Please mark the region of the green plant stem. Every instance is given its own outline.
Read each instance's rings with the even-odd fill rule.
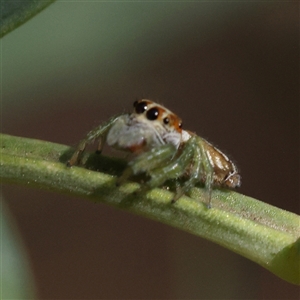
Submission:
[[[124,161],[88,153],[85,157],[87,167],[106,171],[105,173],[81,167],[68,168],[65,164],[75,150],[69,147],[48,142],[5,135],[0,135],[0,177],[3,183],[12,183],[29,185],[90,199],[95,202],[102,202],[170,225],[210,240],[252,260],[264,267],[283,279],[295,284],[300,284],[299,272],[300,254],[300,217],[297,215],[235,192],[226,190],[214,190],[212,194],[212,208],[208,209],[205,203],[206,199],[205,189],[195,188],[191,191],[190,197],[185,196],[179,199],[175,204],[171,204],[172,193],[162,189],[155,189],[148,191],[139,191],[140,185],[134,182],[128,182],[116,188],[116,178],[113,174],[120,174],[126,165]]]

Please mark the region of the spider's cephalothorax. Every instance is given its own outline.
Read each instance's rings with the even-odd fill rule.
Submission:
[[[77,164],[87,145],[99,139],[98,151],[101,151],[105,142],[110,146],[117,149],[130,152],[134,154],[128,164],[128,168],[124,172],[117,182],[121,183],[132,175],[145,173],[151,177],[146,184],[149,188],[163,185],[166,180],[173,179],[184,178],[185,180],[183,185],[173,198],[173,202],[175,201],[198,182],[204,182],[208,192],[208,205],[210,206],[210,196],[212,187],[215,186],[234,188],[240,186],[241,182],[236,166],[229,160],[227,156],[204,139],[189,131],[183,130],[181,119],[176,115],[161,105],[149,100],[143,99],[134,102],[134,111],[130,114],[123,114],[113,117],[106,123],[92,130],[80,144],[68,163],[69,166]]]

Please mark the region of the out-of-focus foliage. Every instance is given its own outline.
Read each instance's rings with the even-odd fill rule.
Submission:
[[[1,207],[0,212],[0,222],[1,226],[0,235],[0,246],[1,263],[0,284],[0,299],[34,299],[34,291],[32,278],[27,258],[14,223],[2,199],[0,199],[0,203]]]
[[[53,2],[56,0],[48,0],[20,1],[2,0],[0,10],[1,15],[0,24],[0,37],[2,37],[11,31],[15,29],[37,14],[38,13]]]

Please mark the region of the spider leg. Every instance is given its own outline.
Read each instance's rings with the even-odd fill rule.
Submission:
[[[70,167],[79,163],[82,156],[85,150],[87,145],[92,143],[97,139],[99,139],[99,143],[97,149],[97,153],[101,153],[104,144],[106,139],[107,134],[112,125],[114,124],[121,115],[118,115],[113,117],[106,122],[107,123],[102,124],[94,129],[88,133],[86,137],[82,140],[80,142],[78,145],[76,150],[69,161],[67,162],[67,166]]]
[[[190,168],[188,171],[190,175],[188,180],[184,184],[181,188],[179,192],[177,192],[172,202],[172,203],[176,202],[179,198],[189,190],[198,182],[205,178],[205,186],[207,194],[208,203],[207,204],[208,208],[211,208],[211,196],[214,170],[208,154],[205,150],[203,144],[203,140],[197,136],[193,136],[187,143],[186,147],[187,149],[191,148],[193,152],[192,160],[192,164],[190,164]]]
[[[150,150],[139,155],[131,161],[129,162],[128,166],[123,173],[121,177],[118,178],[117,183],[119,185],[126,181],[130,176],[135,175],[142,173],[149,173],[153,169],[158,167],[162,164],[164,164],[172,158],[176,152],[176,148],[170,144],[166,144],[161,146],[153,148]]]
[[[169,160],[170,160],[176,151],[176,149],[173,145],[169,144],[166,144],[161,146],[153,148],[149,151],[143,153],[138,156],[132,161],[129,164],[130,168],[132,169],[134,174],[137,174],[143,172],[148,172]]]
[[[205,149],[204,145],[203,144],[203,140],[199,137],[197,137],[198,147],[200,149],[201,155],[202,160],[203,174],[198,174],[200,178],[204,175],[205,179],[205,186],[207,194],[208,202],[207,204],[208,208],[211,208],[211,199],[212,187],[214,179],[214,171],[213,164],[210,158],[209,154]]]
[[[193,136],[186,143],[182,149],[180,154],[166,166],[157,168],[149,172],[149,175],[151,175],[151,180],[146,184],[150,187],[154,187],[162,185],[167,179],[178,178],[184,174],[184,173],[188,172],[189,178],[179,190],[173,198],[172,203],[176,202],[176,201],[192,187],[203,178],[205,178],[205,187],[208,194],[208,207],[211,208],[211,195],[214,171],[207,152],[205,150],[202,139],[197,136]]]
[[[172,200],[172,203],[176,202],[179,198],[193,187],[196,183],[200,181],[202,173],[202,154],[200,149],[197,143],[196,142],[196,137],[192,137],[187,143],[185,151],[189,151],[192,153],[192,157],[190,162],[187,163],[190,164],[190,168],[188,171],[190,175],[189,178],[184,184],[181,188],[176,194]],[[189,166],[187,165],[184,167],[186,168]],[[192,160],[192,165],[191,163]]]
[[[179,149],[180,153],[179,153],[175,156],[173,158],[170,163],[165,166],[156,168],[150,171],[149,174],[151,177],[147,184],[150,188],[156,187],[161,185],[168,179],[173,179],[178,178],[186,172],[186,168],[189,166],[191,158],[192,158],[193,154],[193,149],[190,147],[185,147],[188,145],[185,145],[183,149]]]

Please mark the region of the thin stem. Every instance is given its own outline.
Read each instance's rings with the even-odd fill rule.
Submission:
[[[298,215],[283,210],[246,196],[227,190],[213,190],[211,195],[212,203],[212,208],[208,209],[206,205],[206,194],[204,189],[194,187],[189,196],[182,196],[176,203],[172,204],[173,193],[166,190],[156,188],[145,192],[142,188],[139,192],[140,185],[135,182],[126,182],[120,186],[116,185],[117,176],[121,175],[126,166],[126,162],[94,154],[87,154],[84,158],[86,167],[67,167],[66,163],[75,150],[67,146],[41,141],[4,135],[0,135],[0,177],[3,183],[12,183],[38,187],[90,199],[94,202],[102,202],[170,225],[215,242],[237,253],[254,261],[284,279],[295,284],[299,284],[300,230],[299,225],[300,219]]]

